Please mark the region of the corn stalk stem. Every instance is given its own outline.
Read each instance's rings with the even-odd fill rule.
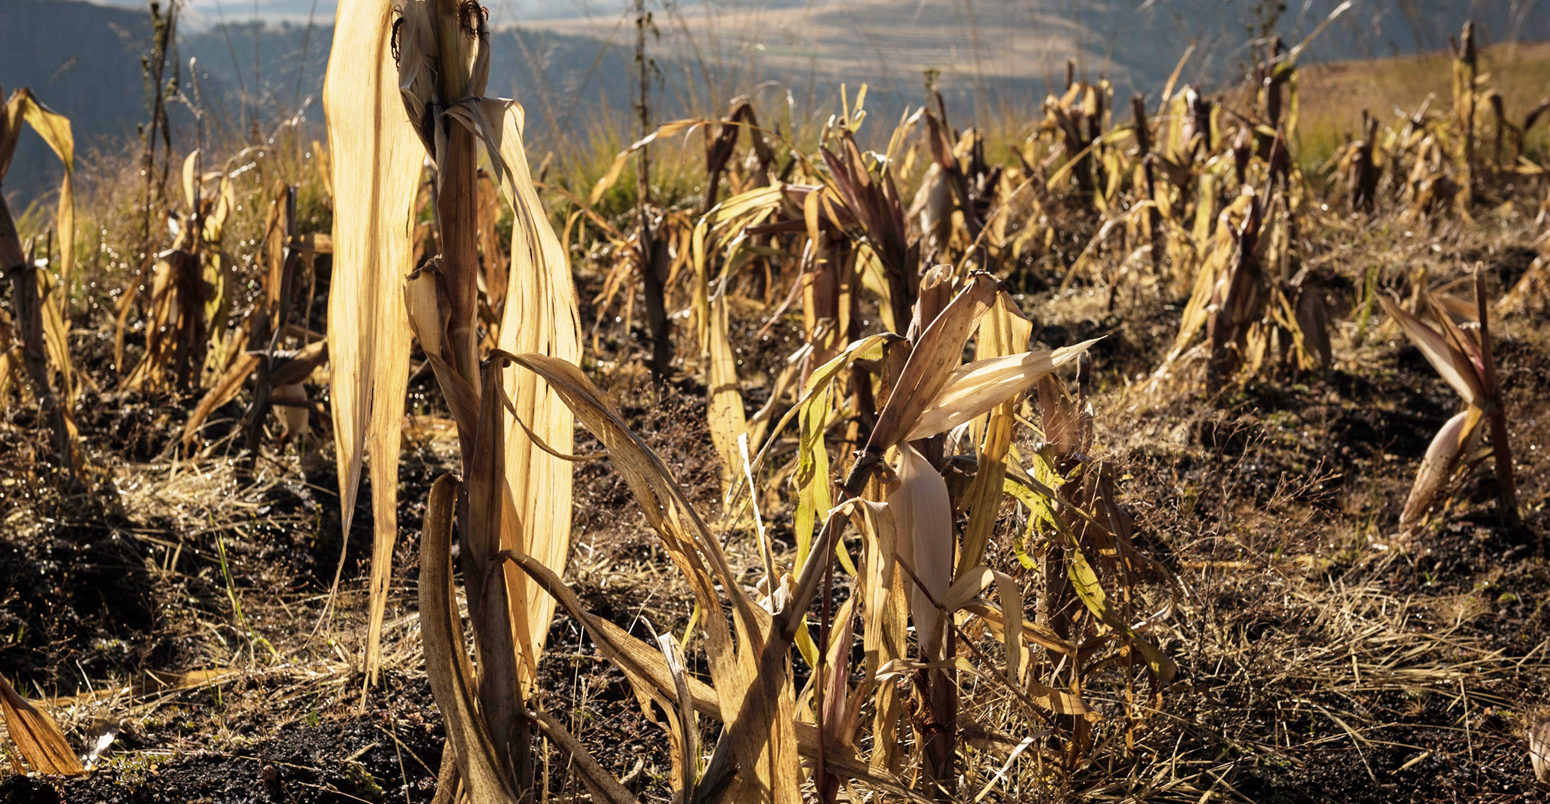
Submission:
[[[69,468],[73,476],[76,472],[76,463],[67,412],[53,389],[48,366],[42,315],[42,302],[37,284],[37,270],[32,260],[23,253],[14,220],[4,199],[0,196],[0,269],[10,279],[23,360],[33,385],[42,420],[49,422],[53,438],[53,450],[60,466]]]
[[[446,116],[446,109],[482,91],[482,86],[471,86],[470,53],[485,32],[477,7],[470,9],[458,0],[434,0],[432,6],[437,52],[438,99],[433,108],[436,177],[433,200],[440,242],[438,292],[445,305],[446,335],[445,356],[451,368],[474,391],[481,410],[491,402],[485,396],[498,392],[499,370],[493,365],[481,372],[478,336],[478,198],[477,165],[479,142],[472,130]],[[504,451],[504,443],[482,443],[498,439],[498,434],[478,432],[488,418],[481,413],[477,422],[458,422],[464,481],[457,500],[457,519],[463,546],[462,561],[479,664],[477,693],[482,717],[504,770],[522,800],[532,800],[531,723],[520,716],[523,704],[517,680],[508,593],[504,575],[495,556],[500,547],[499,519],[473,519],[469,487],[495,488],[498,495],[505,492],[497,470],[479,459],[481,450]],[[480,477],[493,471],[496,477]]]
[[[653,346],[651,369],[655,379],[659,384],[666,379],[673,356],[665,296],[666,243],[659,243],[650,210],[650,164],[649,148],[644,147],[637,150],[636,212],[638,220],[638,247],[647,315]],[[634,10],[637,33],[635,60],[638,78],[638,98],[636,106],[639,128],[639,137],[644,138],[650,133],[650,116],[649,99],[651,63],[646,50],[647,33],[654,25],[644,0],[635,0]]]
[[[1514,529],[1521,526],[1511,452],[1508,436],[1505,409],[1499,374],[1495,362],[1490,326],[1490,306],[1485,300],[1484,279],[1477,264],[1474,277],[1477,313],[1480,331],[1480,370],[1484,383],[1494,391],[1494,399],[1488,414],[1493,457],[1496,463],[1498,500],[1504,521]],[[1543,534],[1539,538],[1539,551],[1543,553]]]
[[[257,315],[254,331],[257,336],[254,343],[263,343],[266,353],[258,360],[252,401],[241,423],[246,432],[246,458],[249,468],[261,449],[264,421],[270,408],[275,402],[272,398],[273,384],[271,375],[275,366],[275,351],[285,335],[294,270],[298,260],[298,251],[295,246],[297,189],[295,185],[288,185],[285,192],[282,227],[283,245],[280,256],[281,267],[276,309],[264,311],[265,315]]]

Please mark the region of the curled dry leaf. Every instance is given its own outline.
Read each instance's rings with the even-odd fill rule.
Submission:
[[[0,706],[8,732],[23,760],[39,773],[53,775],[75,775],[87,772],[52,718],[21,697],[4,678],[0,678]]]
[[[921,332],[893,390],[879,415],[867,445],[868,450],[879,455],[905,438],[946,385],[961,359],[964,346],[980,317],[994,303],[998,289],[998,282],[987,273],[972,274],[967,287],[955,297]]]
[[[1481,437],[1481,411],[1473,406],[1450,418],[1437,433],[1428,448],[1407,499],[1400,520],[1401,529],[1408,528],[1417,522],[1431,506],[1438,492],[1457,467],[1462,457],[1470,452]]]
[[[566,253],[551,225],[534,186],[522,140],[523,108],[512,100],[480,98],[462,102],[447,112],[448,117],[468,127],[484,145],[498,188],[514,212],[508,286],[497,339],[498,348],[508,353],[542,355],[575,365],[581,360],[581,338],[576,296]],[[516,513],[502,524],[501,549],[518,550],[545,562],[547,566],[563,569],[569,554],[571,538],[572,463],[541,448],[527,430],[555,452],[570,453],[574,443],[574,417],[544,377],[508,366],[503,369],[501,387],[510,390],[511,414],[526,425],[505,437],[505,479]],[[518,637],[526,654],[534,658],[542,651],[556,602],[528,581],[525,575],[508,566],[505,579],[513,589],[511,603],[514,622],[527,621]],[[537,681],[525,674],[524,684]]]
[[[1482,404],[1484,393],[1474,367],[1466,354],[1449,342],[1446,336],[1407,311],[1397,302],[1384,295],[1378,295],[1379,302],[1421,352],[1423,356],[1464,400],[1467,404],[1477,406]]]
[[[1049,350],[1033,350],[1017,354],[976,361],[954,369],[932,402],[922,411],[905,437],[907,442],[945,432],[988,411],[1005,400],[1021,392],[1047,374],[1074,361],[1099,339],[1093,339],[1076,345]]]
[[[731,617],[706,616],[703,621],[712,680],[738,766],[742,789],[731,797],[754,796],[780,804],[796,804],[801,801],[790,662],[784,654],[766,650],[773,637],[771,615],[748,598],[718,542],[690,504],[664,464],[627,426],[609,401],[574,364],[548,357],[528,354],[511,356],[516,363],[543,378],[604,445],[616,467],[695,595],[698,605],[707,612],[731,611]]]
[[[452,586],[451,541],[453,512],[460,484],[450,475],[442,475],[433,484],[425,513],[419,593],[419,610],[427,676],[443,716],[448,743],[459,759],[459,770],[471,800],[499,804],[518,801],[508,784],[509,772],[504,769],[480,717],[476,693],[478,682],[466,653],[464,637]]]
[[[931,660],[942,658],[944,628],[942,611],[937,604],[945,600],[952,579],[954,543],[952,509],[945,480],[915,448],[906,444],[900,448],[897,468],[898,484],[888,492],[887,503],[893,515],[895,532],[900,535],[897,545],[899,558],[911,569],[917,582],[910,585],[910,611],[914,621],[923,656]]]

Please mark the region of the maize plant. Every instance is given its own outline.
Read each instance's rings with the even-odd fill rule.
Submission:
[[[74,216],[71,178],[74,162],[74,141],[69,121],[38,102],[27,88],[16,91],[0,109],[0,184],[9,168],[25,123],[39,134],[60,159],[65,168],[54,225],[59,233],[60,258],[57,275],[41,266],[32,247],[24,248],[7,202],[0,196],[0,270],[11,290],[12,314],[0,308],[0,407],[8,404],[17,377],[27,376],[33,400],[52,433],[52,451],[55,460],[79,480],[83,461],[72,408],[78,389],[68,348],[68,290],[73,252]]]
[[[579,359],[579,323],[566,257],[537,200],[522,144],[523,112],[514,101],[483,98],[489,61],[486,11],[475,3],[450,0],[351,0],[341,3],[324,92],[335,194],[335,266],[329,320],[333,414],[347,529],[365,449],[372,455],[374,533],[368,675],[374,678],[380,663],[379,643],[394,537],[395,484],[411,325],[457,423],[463,478],[441,478],[432,490],[421,554],[420,608],[428,677],[446,721],[449,747],[444,765],[443,794],[480,802],[535,800],[532,734],[540,731],[586,766],[589,760],[552,718],[526,708],[555,602],[504,557],[522,555],[562,571],[569,551],[571,415],[544,380],[519,372],[501,356],[485,362],[479,346],[478,160],[482,151],[514,216],[511,256],[496,355],[542,355],[568,365]],[[414,204],[421,166],[427,155],[434,164],[435,252],[411,266]],[[452,589],[450,535],[456,517],[477,662],[467,657]]]
[[[124,380],[124,387],[134,390],[190,390],[203,385],[201,380],[213,343],[224,339],[224,316],[230,300],[230,260],[221,250],[223,231],[236,201],[226,172],[204,173],[202,150],[194,150],[183,161],[181,180],[186,213],[168,213],[166,223],[173,242],[170,248],[156,255],[151,269],[144,356]],[[130,317],[145,286],[137,280],[120,301],[114,363],[123,366],[124,344]]]
[[[75,215],[73,185],[74,164],[74,139],[70,121],[38,101],[29,89],[23,88],[12,93],[0,110],[0,183],[4,180],[14,156],[24,124],[38,134],[56,155],[64,168],[54,222],[60,253],[57,275],[59,283],[67,289],[71,286],[74,257],[74,223]],[[9,250],[20,246],[14,236],[15,226],[8,209],[0,200],[0,209],[4,210],[5,236],[11,239],[2,268],[7,269],[19,263],[22,255]],[[61,314],[68,319],[68,306],[60,303]]]
[[[813,371],[847,350],[863,333],[862,296],[868,292],[876,298],[883,327],[897,331],[908,321],[920,244],[910,234],[887,157],[870,164],[856,144],[851,130],[843,125],[829,132],[834,148],[819,148],[825,171],[812,170],[817,183],[805,184],[778,182],[748,190],[713,207],[693,229],[690,251],[697,281],[692,302],[707,378],[711,431],[722,460],[723,487],[728,490],[737,481],[738,437],[747,432],[757,444],[778,403],[788,392],[808,382]],[[788,235],[806,236],[789,297],[773,314],[771,321],[799,298],[802,306],[804,345],[772,385],[770,403],[749,418],[742,405],[728,333],[730,292],[762,257],[780,253],[773,239]],[[876,417],[876,408],[869,383],[852,381],[852,438]],[[847,120],[859,124],[862,90],[854,116],[847,111]],[[895,131],[895,146],[903,138]]]
[[[1523,312],[1545,313],[1550,307],[1550,229],[1537,238],[1539,253],[1513,286],[1498,303],[1498,315],[1503,316]]]
[[[1474,306],[1457,303],[1433,292],[1421,296],[1432,323],[1423,320],[1386,296],[1378,296],[1385,310],[1426,359],[1465,402],[1465,409],[1451,417],[1440,429],[1429,446],[1401,514],[1400,529],[1412,532],[1433,505],[1438,493],[1455,473],[1488,457],[1494,458],[1496,490],[1501,517],[1515,527],[1519,522],[1516,489],[1501,385],[1492,351],[1488,305],[1485,297],[1483,273],[1477,267],[1474,273]],[[1455,320],[1455,316],[1472,312],[1475,320],[1466,329]],[[1489,429],[1489,449],[1476,453],[1485,430]]]
[[[1194,286],[1173,348],[1159,374],[1164,374],[1196,344],[1206,352],[1207,386],[1214,390],[1235,379],[1255,375],[1276,364],[1294,371],[1306,371],[1330,365],[1332,358],[1327,308],[1318,274],[1301,264],[1298,233],[1303,228],[1308,188],[1288,149],[1287,128],[1296,123],[1295,60],[1303,45],[1284,55],[1277,40],[1256,73],[1261,76],[1257,118],[1240,125],[1231,141],[1230,159],[1220,160],[1223,186],[1237,186],[1240,195],[1217,214],[1213,231],[1204,215],[1216,207],[1212,195],[1218,180],[1201,177],[1193,249],[1178,249],[1175,254],[1199,254]]]
[[[228,343],[229,357],[214,381],[185,424],[180,437],[184,450],[191,448],[201,427],[215,410],[236,397],[250,376],[254,379],[252,399],[242,421],[249,456],[257,454],[267,416],[272,407],[280,407],[283,437],[291,438],[305,431],[311,406],[302,382],[327,359],[327,340],[312,337],[308,320],[291,321],[296,289],[303,275],[308,282],[300,305],[305,311],[315,293],[317,255],[331,253],[332,247],[328,235],[296,232],[296,187],[279,182],[269,205],[259,255],[264,267],[262,286],[264,291]]]
[[[1450,37],[1449,42],[1453,55],[1452,89],[1453,111],[1457,149],[1455,158],[1462,174],[1462,188],[1470,202],[1479,197],[1475,161],[1476,118],[1481,88],[1473,21],[1465,21],[1458,38]]]
[[[1341,183],[1345,185],[1347,204],[1353,212],[1372,212],[1376,205],[1379,182],[1383,174],[1383,162],[1382,151],[1377,148],[1378,132],[1378,120],[1363,109],[1362,139],[1342,145],[1335,155],[1335,173]]]
[[[767,544],[759,594],[734,577],[718,540],[684,497],[666,466],[627,429],[612,404],[573,366],[551,358],[517,356],[517,363],[544,376],[603,444],[692,590],[701,613],[698,629],[709,660],[709,685],[682,673],[674,650],[649,645],[587,611],[553,571],[523,555],[514,560],[553,593],[636,688],[638,696],[667,712],[675,795],[683,800],[797,802],[809,784],[821,800],[837,801],[840,785],[890,796],[956,801],[956,736],[969,725],[957,702],[962,673],[1007,691],[1031,710],[1097,718],[1078,696],[1055,688],[1030,673],[1036,648],[1075,656],[1076,644],[1022,618],[1023,602],[1010,576],[985,567],[983,556],[1003,491],[995,466],[1008,456],[1015,398],[1052,371],[1075,360],[1089,344],[1054,351],[1024,349],[1029,328],[997,281],[978,273],[955,282],[945,269],[928,278],[917,306],[912,338],[877,335],[863,339],[812,373],[802,402],[773,429],[780,431],[852,365],[875,365],[884,403],[862,449],[839,483],[839,500],[816,516],[823,523],[808,550],[789,567],[776,566]],[[937,463],[961,438],[948,432],[978,432],[972,451],[983,462],[974,489],[956,499]],[[697,765],[690,725],[696,712],[722,722],[721,736],[702,771]],[[967,630],[991,632],[1002,647],[995,662],[959,655]],[[852,598],[839,605],[833,593],[835,564],[859,568]],[[793,667],[800,660],[813,668],[808,684],[796,687]],[[841,534],[851,527],[861,536],[861,554],[855,557]],[[960,365],[965,346],[977,330],[976,360]],[[961,541],[954,511],[965,509],[969,520]],[[759,471],[764,455],[744,465],[746,480]],[[858,642],[866,659],[860,668],[850,666]],[[823,438],[801,450],[827,452]]]
[[[1450,208],[1467,221],[1469,204],[1482,201],[1494,178],[1513,177],[1524,179],[1544,175],[1545,167],[1535,163],[1525,149],[1526,136],[1550,110],[1550,99],[1541,100],[1517,122],[1508,114],[1501,92],[1491,86],[1489,73],[1482,71],[1473,23],[1466,22],[1458,37],[1449,37],[1453,52],[1450,109],[1445,113],[1432,112],[1430,99],[1406,118],[1402,126],[1385,128],[1380,135],[1372,121],[1364,122],[1365,140],[1345,147],[1338,156],[1338,170],[1351,188],[1353,203],[1377,186],[1377,177],[1369,172],[1377,165],[1393,176],[1407,219],[1423,219]]]
[[[651,131],[619,153],[585,199],[571,198],[578,207],[578,237],[588,225],[601,238],[594,260],[609,267],[593,303],[598,306],[597,321],[601,324],[622,300],[622,319],[625,331],[633,330],[635,319],[635,279],[645,279],[647,316],[653,344],[652,368],[659,379],[673,356],[666,317],[669,310],[690,307],[703,315],[705,304],[700,262],[694,282],[683,282],[691,257],[695,225],[690,209],[663,209],[637,204],[634,227],[614,225],[595,210],[607,191],[616,184],[632,156],[642,157],[656,141],[698,129],[703,131],[705,160],[704,189],[699,212],[705,215],[717,204],[724,178],[734,196],[769,185],[776,150],[759,126],[751,102],[741,98],[733,100],[728,116],[719,120],[695,118],[668,122]],[[738,138],[746,130],[750,146],[743,161],[735,159]],[[776,282],[766,261],[762,275],[766,297]],[[689,287],[689,299],[674,295],[684,283]],[[599,333],[595,328],[592,339],[594,351],[600,351]],[[645,192],[637,174],[637,195],[643,197]],[[703,324],[696,326],[703,346]]]

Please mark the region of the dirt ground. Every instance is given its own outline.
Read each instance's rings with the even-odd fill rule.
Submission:
[[[1510,416],[1523,525],[1510,529],[1497,514],[1490,462],[1466,476],[1435,523],[1409,539],[1396,536],[1402,502],[1433,433],[1459,406],[1452,392],[1380,314],[1363,330],[1353,321],[1359,271],[1377,265],[1386,288],[1423,262],[1441,277],[1482,262],[1493,296],[1511,286],[1535,257],[1534,228],[1522,216],[1471,227],[1446,220],[1421,233],[1394,227],[1362,238],[1334,215],[1312,237],[1310,262],[1325,266],[1337,328],[1335,368],[1316,375],[1270,378],[1209,398],[1181,382],[1154,389],[1150,376],[1171,344],[1183,300],[1152,289],[1115,296],[1087,287],[1022,296],[1040,341],[1054,345],[1107,334],[1094,351],[1099,448],[1121,469],[1121,493],[1140,530],[1139,545],[1174,575],[1182,594],[1157,633],[1182,673],[1157,694],[1154,713],[1091,763],[1050,781],[1039,800],[1520,801],[1545,799],[1529,765],[1525,732],[1550,702],[1550,570],[1540,548],[1550,522],[1550,317],[1514,315],[1493,326]],[[90,393],[81,405],[81,430],[101,479],[94,493],[74,493],[33,458],[47,438],[25,409],[6,412],[0,436],[0,672],[27,696],[45,700],[77,746],[110,739],[93,774],[77,779],[3,778],[0,802],[422,802],[431,800],[444,746],[437,713],[418,659],[415,551],[427,488],[455,463],[455,448],[423,372],[401,467],[400,530],[382,683],[365,689],[360,669],[370,508],[363,492],[352,532],[342,540],[331,446],[322,432],[242,465],[231,435],[240,400],[213,416],[205,455],[179,458],[170,443],[196,400]],[[568,575],[591,610],[643,635],[686,623],[692,603],[621,482],[603,461],[577,470],[577,544]],[[644,801],[669,801],[667,744],[618,674],[564,615],[550,633],[538,704],[552,711]],[[705,513],[717,510],[719,472],[704,419],[704,388],[686,376],[658,389],[640,372],[641,332],[611,334],[613,372],[592,372]],[[101,313],[76,321],[72,345],[97,387],[111,387],[111,322]],[[759,378],[792,351],[791,331],[756,341],[751,326],[735,328],[746,374]],[[554,757],[547,777],[555,801],[585,794]],[[777,544],[790,548],[790,511],[767,511]],[[734,559],[756,563],[751,545],[730,544]],[[341,591],[330,606],[330,583],[342,561]]]

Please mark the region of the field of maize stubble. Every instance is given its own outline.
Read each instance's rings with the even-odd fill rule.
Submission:
[[[1409,109],[1331,109],[1319,82],[1351,72],[1297,66],[1303,44],[1262,41],[1238,88],[1209,96],[1177,80],[1132,99],[1075,73],[1024,124],[993,133],[955,119],[928,86],[916,111],[895,122],[867,116],[864,87],[841,91],[839,114],[809,125],[735,99],[723,114],[649,125],[627,150],[560,167],[524,151],[520,104],[487,96],[485,12],[458,0],[342,0],[325,90],[326,137],[293,120],[229,146],[171,152],[166,104],[194,96],[166,74],[172,19],[159,17],[143,156],[77,154],[68,121],[23,87],[0,112],[0,180],[24,127],[43,136],[63,164],[60,192],[15,211],[0,199],[0,691],[10,764],[0,802],[1527,801],[1550,791],[1550,567],[1543,556],[1550,490],[1550,100],[1466,24],[1448,57],[1426,61],[1444,89]],[[1299,120],[1350,120],[1345,138],[1299,131]],[[1300,143],[1323,136],[1331,152],[1310,158]]]

